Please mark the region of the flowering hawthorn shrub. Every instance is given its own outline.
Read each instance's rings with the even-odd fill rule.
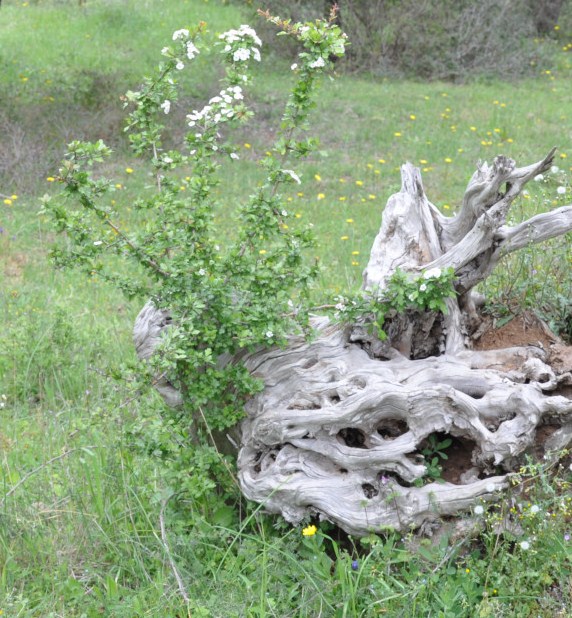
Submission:
[[[129,297],[150,298],[157,308],[169,310],[170,322],[161,345],[145,368],[149,384],[157,376],[166,376],[183,395],[183,406],[175,410],[162,410],[162,420],[142,420],[136,432],[145,449],[166,461],[168,484],[197,498],[212,490],[223,476],[220,457],[210,446],[211,431],[227,429],[241,419],[244,400],[262,387],[240,364],[219,365],[217,359],[244,349],[284,343],[288,334],[308,328],[307,290],[317,273],[317,264],[304,262],[303,253],[314,242],[310,228],[287,224],[293,216],[284,205],[280,189],[301,179],[291,165],[314,150],[318,140],[304,136],[320,76],[332,67],[331,59],[344,54],[345,36],[332,20],[292,24],[266,14],[284,36],[295,37],[303,48],[292,71],[295,79],[275,141],[261,161],[267,180],[238,206],[235,239],[223,247],[214,222],[219,167],[238,158],[235,147],[223,136],[222,127],[232,128],[252,117],[245,92],[252,79],[252,63],[261,61],[261,42],[255,31],[248,25],[221,34],[212,46],[226,69],[223,87],[203,108],[188,112],[184,149],[168,150],[163,147],[161,119],[170,113],[179,93],[178,74],[209,48],[209,36],[204,23],[193,29],[178,29],[161,52],[163,59],[155,76],[145,79],[140,89],[125,94],[125,106],[130,109],[126,128],[133,151],[146,163],[154,179],[153,187],[134,202],[134,208],[144,216],[144,223],[135,231],[122,230],[118,208],[110,197],[116,183],[93,172],[95,164],[113,155],[104,142],[72,142],[56,179],[64,186],[61,195],[43,198],[43,210],[51,215],[57,230],[66,234],[68,242],[53,249],[52,256],[58,266],[73,266],[116,285]],[[117,257],[132,264],[129,269],[117,267]],[[183,192],[181,175],[189,179]]]

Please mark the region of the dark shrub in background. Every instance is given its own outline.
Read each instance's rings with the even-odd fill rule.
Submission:
[[[539,63],[547,64],[549,53],[540,37],[553,33],[559,17],[571,2],[562,0],[483,0],[479,1],[457,0],[338,0],[340,22],[351,42],[345,65],[348,69],[363,71],[383,76],[400,76],[457,81],[478,77],[497,77],[513,79],[532,73]],[[328,13],[333,2],[329,0],[295,0],[285,3],[281,0],[267,0],[259,4],[275,14],[298,21],[310,20]],[[267,29],[265,39],[273,46],[274,35]],[[256,9],[256,2],[250,0],[247,4]],[[259,21],[258,28],[264,28]]]

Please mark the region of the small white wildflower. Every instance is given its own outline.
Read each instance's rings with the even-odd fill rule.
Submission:
[[[474,509],[474,513],[477,515],[481,515],[484,513],[484,509],[482,505],[476,505]]]
[[[293,63],[290,68],[291,68],[292,71],[294,71],[298,68],[298,64],[297,63]]]
[[[311,63],[309,65],[310,68],[316,68],[323,67],[325,66],[325,62],[324,58],[321,56]]]
[[[194,57],[200,53],[196,46],[190,41],[188,41],[186,45],[187,51],[187,56],[190,60],[194,59]]]
[[[558,173],[560,170],[560,168],[558,166],[554,165],[552,165],[550,169],[550,172],[554,174]]]
[[[104,241],[99,240],[98,241],[94,241],[93,244],[94,246],[98,246],[104,243],[102,242]]]
[[[169,100],[165,100],[160,106],[163,110],[165,114],[168,114],[170,110],[171,106],[171,102]]]
[[[495,487],[494,483],[488,483],[486,486],[486,491],[490,493],[491,493],[495,491]]]
[[[291,308],[295,307],[294,306],[294,304],[292,300],[290,298],[287,303],[287,305]]]
[[[569,466],[569,470],[572,471],[572,462]]]
[[[184,69],[184,65],[185,66],[183,62],[179,60],[176,65],[176,69],[179,70],[180,70]]]
[[[534,181],[539,182],[540,182],[544,180],[544,178],[543,174],[538,174],[534,177]]]
[[[189,36],[189,31],[186,29],[181,29],[174,32],[172,37],[174,41],[179,39],[180,38],[184,38]]]
[[[286,210],[282,210],[281,213],[281,214],[283,217],[287,217],[288,216],[288,212]]]
[[[558,186],[560,187],[557,187],[557,193],[561,195],[562,195],[566,193],[566,187],[562,186]]]
[[[173,163],[173,159],[170,157],[166,155],[164,156],[163,157],[163,162],[168,164]]]
[[[206,272],[205,269],[201,268],[198,272],[198,275],[203,276],[207,273]]]
[[[342,312],[346,309],[346,305],[344,303],[340,302],[336,304],[335,307],[338,311],[342,311]]]
[[[414,294],[410,294],[408,297],[410,301],[414,302],[416,299],[416,298]]]
[[[283,170],[283,173],[290,176],[297,184],[301,184],[301,181],[298,175],[292,170]]]
[[[274,335],[274,333],[270,330],[268,330],[265,334],[268,339],[272,339]]]
[[[235,160],[237,160],[239,159],[239,155],[237,153],[233,152],[231,154],[230,152],[230,157]]]
[[[261,60],[261,55],[259,50],[257,50],[259,49],[254,47],[251,49],[254,60],[260,62]]]
[[[532,505],[530,509],[530,512],[534,514],[539,512],[540,511],[540,507],[537,505]]]
[[[169,55],[170,51],[171,50],[167,47],[163,47],[161,51],[161,54],[167,56],[165,55]]]
[[[419,288],[421,292],[422,292],[426,291],[427,287],[425,283],[424,283],[422,284],[421,284],[420,288]]]
[[[527,541],[522,541],[520,544],[521,549],[526,550],[528,550],[530,547],[530,543]]]
[[[440,268],[434,268],[427,270],[422,276],[426,279],[434,278],[438,278],[441,276],[442,272]]]

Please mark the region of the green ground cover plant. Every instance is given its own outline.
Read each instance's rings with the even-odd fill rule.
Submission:
[[[310,522],[302,529],[291,528],[244,503],[214,507],[208,495],[185,505],[194,517],[181,516],[161,484],[161,463],[168,440],[158,415],[163,405],[155,394],[138,397],[139,384],[118,379],[134,361],[129,331],[141,302],[127,300],[99,277],[54,270],[47,261],[54,234],[45,216],[39,214],[39,194],[54,193],[55,160],[32,181],[3,174],[0,189],[0,259],[4,279],[0,293],[3,327],[0,337],[0,442],[3,488],[0,515],[0,610],[7,616],[559,616],[572,612],[570,459],[525,464],[503,504],[477,506],[464,536],[422,539],[413,534],[391,534],[357,541],[322,523]],[[421,167],[428,195],[446,213],[454,210],[477,159],[490,159],[500,151],[520,161],[540,157],[554,145],[560,145],[556,169],[534,183],[519,205],[524,216],[570,202],[570,169],[572,152],[564,134],[570,124],[570,52],[559,49],[558,69],[517,84],[492,83],[457,86],[443,83],[377,82],[342,75],[323,85],[311,120],[322,144],[297,171],[302,182],[283,193],[294,223],[311,223],[319,245],[311,250],[323,267],[310,293],[316,306],[335,295],[357,290],[385,199],[399,187],[398,165],[409,159]],[[76,4],[3,2],[0,11],[2,91],[10,90],[12,102],[0,101],[7,118],[17,107],[22,119],[33,120],[40,90],[26,91],[33,79],[23,70],[32,66],[62,89],[62,101],[41,103],[45,126],[60,126],[66,100],[74,101],[65,132],[54,129],[51,137],[60,155],[73,132],[72,118],[89,117],[87,140],[115,133],[122,101],[103,97],[96,115],[93,102],[74,98],[75,67],[127,72],[109,77],[112,92],[137,91],[142,74],[151,74],[158,53],[175,31],[205,19],[214,33],[243,24],[236,8],[212,2],[146,4],[138,18],[129,3],[93,2],[80,9]],[[565,334],[570,320],[570,238],[533,250],[507,264],[488,281],[486,291],[496,312],[538,308]],[[268,149],[268,132],[292,83],[285,83],[291,62],[277,60],[272,68],[258,68],[250,99],[256,122],[238,130],[235,165],[224,173],[214,194],[221,203],[230,203],[246,184],[254,190],[264,174],[256,162]],[[143,220],[133,203],[153,180],[120,138],[114,146],[118,156],[105,173],[116,178],[111,196],[123,229],[137,231]],[[209,76],[209,65],[197,65],[198,74],[185,76],[193,95],[180,97],[166,117],[168,147],[181,143],[173,126],[201,100],[218,94],[220,74]],[[53,38],[63,20],[70,20],[63,37],[75,36],[73,63],[65,63],[54,45],[47,56],[38,51]],[[101,48],[118,50],[95,57],[90,39],[84,36],[106,11],[113,15],[97,25]],[[234,237],[223,208],[214,213],[222,243]],[[498,522],[510,516],[517,525],[500,535]],[[190,191],[189,180],[181,176],[180,192]],[[172,565],[181,576],[187,600],[177,582]]]

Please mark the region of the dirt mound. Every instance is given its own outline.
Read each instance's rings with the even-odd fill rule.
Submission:
[[[474,343],[474,349],[483,350],[502,349],[517,346],[538,346],[548,351],[552,345],[558,344],[565,347],[559,337],[550,331],[546,324],[532,312],[523,312],[521,315],[515,315],[509,322],[503,322],[502,326],[498,326],[500,320],[493,318],[488,318],[479,329],[481,335]]]

